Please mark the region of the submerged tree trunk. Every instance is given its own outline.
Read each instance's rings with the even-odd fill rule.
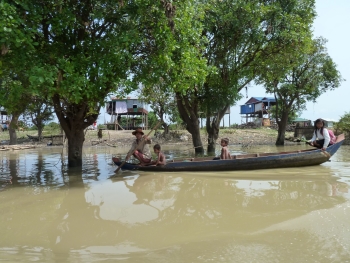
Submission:
[[[19,114],[13,113],[12,112],[12,116],[10,124],[8,126],[9,135],[10,139],[10,145],[16,145],[17,143],[17,138],[16,129],[18,128],[18,124]]]
[[[196,155],[197,154],[204,154],[204,150],[200,134],[199,118],[198,107],[198,103],[197,99],[195,95],[191,98],[190,98],[179,93],[176,93],[176,96],[177,104],[180,116],[182,119],[186,124],[186,129],[192,136],[192,140]]]
[[[211,113],[207,113],[206,122],[206,128],[208,135],[208,145],[207,149],[209,155],[215,153],[216,146],[216,142],[219,136],[220,124],[221,121],[230,105],[227,105],[221,109],[215,116],[211,116],[210,117]]]
[[[71,167],[81,167],[82,165],[82,152],[84,140],[85,140],[84,135],[84,129],[78,129],[74,131],[72,131],[67,135],[68,143],[68,166]]]
[[[83,144],[85,137],[84,130],[95,122],[99,114],[88,114],[89,110],[89,107],[87,103],[83,102],[79,104],[69,104],[69,107],[61,103],[59,95],[56,94],[53,98],[55,112],[68,141],[68,167],[82,167],[82,152]],[[99,112],[100,108],[99,106],[96,110],[96,112]]]
[[[284,145],[285,139],[285,133],[287,125],[288,119],[288,112],[284,112],[283,111],[282,116],[280,121],[277,121],[278,127],[278,133],[276,143],[276,145]]]
[[[193,145],[195,149],[195,153],[198,154],[204,154],[204,149],[202,143],[200,134],[200,130],[198,122],[197,123],[193,123],[189,125],[188,124],[187,130],[191,133],[192,137],[192,139]]]
[[[207,148],[208,154],[212,154],[215,153],[216,145],[216,140],[218,139],[219,135],[219,126],[216,122],[212,122],[211,125],[210,124],[210,118],[207,117],[207,125],[206,127],[208,135],[208,144]],[[209,124],[210,126],[208,126]]]

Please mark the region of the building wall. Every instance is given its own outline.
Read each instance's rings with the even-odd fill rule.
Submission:
[[[249,104],[247,105],[241,105],[241,110],[240,114],[247,114],[254,113],[255,111],[255,109],[254,104]]]

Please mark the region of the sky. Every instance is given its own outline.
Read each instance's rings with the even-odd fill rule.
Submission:
[[[349,87],[350,83],[350,70],[348,69],[350,61],[350,34],[346,33],[350,24],[350,0],[316,0],[316,8],[317,16],[313,26],[314,38],[322,37],[328,40],[326,44],[328,53],[336,64],[344,80],[341,84],[339,88],[325,93],[318,98],[316,103],[310,102],[306,104],[307,109],[301,113],[299,117],[307,119],[314,120],[321,118],[328,120],[338,121],[346,112],[350,112],[350,91]],[[263,87],[251,85],[248,89],[248,92],[242,92],[243,98],[237,102],[236,106],[231,107],[231,113],[225,116],[221,124],[227,126],[230,124],[240,124],[245,122],[245,118],[242,118],[240,114],[240,105],[244,105],[251,97],[273,97],[273,94],[267,94]],[[110,116],[104,113],[104,109],[102,109],[97,123],[104,123],[106,119],[109,122]]]

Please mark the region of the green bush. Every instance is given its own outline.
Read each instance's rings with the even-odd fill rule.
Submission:
[[[60,129],[60,125],[58,123],[52,122],[48,124],[47,124],[44,129],[47,130],[58,130]]]
[[[350,112],[346,112],[340,119],[338,123],[335,123],[334,128],[338,131],[336,132],[350,133]]]

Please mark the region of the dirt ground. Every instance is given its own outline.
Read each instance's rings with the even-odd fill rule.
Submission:
[[[277,137],[277,131],[269,128],[260,128],[258,129],[221,129],[217,143],[220,144],[220,138],[227,137],[230,141],[229,145],[240,145],[244,146],[255,145],[274,145]],[[98,138],[98,130],[86,130],[84,146],[96,146],[94,145],[102,146],[106,145],[113,146],[128,146],[136,138],[132,134],[132,130],[102,130],[102,138]],[[150,135],[154,143],[158,143],[162,145],[188,145],[192,146],[192,137],[190,133],[185,130],[170,131],[170,135],[164,137],[161,130],[156,132],[152,131]],[[28,132],[17,132],[17,140],[19,145],[27,144],[34,144],[38,146],[44,146],[52,144],[55,145],[62,145],[63,139],[59,138],[53,141],[49,138],[45,138],[41,143],[34,140],[30,140],[27,135],[35,136],[37,135],[35,131],[30,131]],[[3,146],[9,143],[8,133],[5,132],[0,134],[0,141]],[[201,129],[201,137],[204,148],[207,144],[207,135],[205,131]],[[293,137],[293,132],[286,132],[286,137]],[[285,145],[294,144],[286,140]],[[146,129],[145,134],[148,134],[150,131]]]
[[[266,128],[260,129],[221,129],[217,143],[219,143],[221,138],[225,137],[230,139],[230,145],[269,145],[275,144],[277,136],[277,132],[278,131]],[[101,145],[105,144],[110,146],[117,145],[119,146],[130,145],[131,141],[135,139],[130,130],[121,130],[117,131],[111,130],[103,130],[102,139],[98,139],[97,135],[97,131],[88,131],[86,135],[85,145]],[[171,145],[175,144],[188,145],[192,145],[192,138],[190,133],[185,130],[180,130],[178,131],[171,131],[169,136],[165,137],[157,132],[152,132],[150,136],[154,143],[158,143],[162,145]],[[203,130],[201,136],[203,145],[207,146],[207,136]],[[286,137],[293,136],[293,132],[287,132]],[[285,141],[285,144],[293,144],[293,142]],[[145,135],[149,133],[149,131],[145,131]]]

